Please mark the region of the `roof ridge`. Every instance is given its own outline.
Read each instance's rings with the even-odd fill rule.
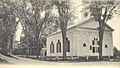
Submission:
[[[75,27],[83,25],[87,23],[90,23],[88,22],[93,20],[93,18],[88,18],[90,19],[85,20],[73,25],[67,27],[67,30]],[[57,33],[61,32],[61,29],[58,30],[54,32],[49,35],[50,36]],[[112,31],[114,31],[114,29],[107,24],[107,23],[104,24]]]

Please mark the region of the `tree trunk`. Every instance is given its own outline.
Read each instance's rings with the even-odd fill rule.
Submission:
[[[61,18],[63,19],[60,19],[61,27],[62,36],[63,42],[63,60],[66,60],[67,59],[66,55],[66,51],[67,47],[66,49],[67,42],[66,39],[66,35],[67,23],[65,20],[66,19]]]
[[[4,34],[2,38],[2,54],[7,55],[8,54],[7,50],[8,42],[8,38],[7,34]]]
[[[62,0],[61,3],[59,0],[59,5],[57,5],[58,9],[58,11],[60,18],[59,16],[60,22],[60,26],[62,34],[63,44],[63,60],[66,60],[67,59],[66,54],[66,48],[67,50],[66,45],[67,47],[66,34],[67,28],[68,18],[67,13],[68,15],[68,8],[65,7],[67,6],[61,5]],[[67,5],[66,3],[65,5]],[[66,1],[65,0],[65,2],[66,2]]]
[[[102,46],[103,40],[102,35],[103,37],[102,29],[103,28],[99,27],[99,59],[102,59]]]
[[[66,29],[62,29],[62,33],[63,43],[63,60],[66,60],[67,56],[66,58],[66,43],[67,45],[66,40]]]
[[[13,49],[13,35],[11,35],[10,40],[10,52],[12,55]]]
[[[37,54],[37,58],[39,58],[39,52],[40,54],[39,50],[40,46],[39,48],[39,41],[36,41],[37,45],[37,50],[36,48],[37,52],[36,50]]]
[[[103,47],[102,48],[103,44],[103,38],[104,34],[105,24],[104,22],[99,22],[99,58],[101,61],[102,57],[102,49]]]

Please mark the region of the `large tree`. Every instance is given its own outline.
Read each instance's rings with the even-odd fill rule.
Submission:
[[[12,52],[13,45],[13,41],[16,29],[16,27],[19,21],[16,21],[16,15],[13,11],[12,9],[13,9],[12,5],[15,4],[9,0],[0,0],[0,7],[1,5],[0,10],[0,15],[1,23],[0,21],[1,26],[0,24],[1,29],[0,34],[1,39],[0,39],[2,47],[2,54],[6,54],[4,55],[8,54],[8,51],[9,53]]]
[[[67,50],[66,52],[67,48],[67,42],[66,37],[67,39],[66,33],[67,29],[67,25],[70,17],[69,18],[70,14],[70,11],[69,13],[70,9],[70,1],[68,0],[53,0],[54,5],[57,6],[58,13],[59,15],[59,19],[61,31],[62,35],[63,43],[63,57],[64,61],[66,58],[66,54]]]
[[[117,0],[118,1],[114,0],[109,0],[103,1],[97,0],[99,1],[88,0],[83,1],[84,4],[87,4],[87,9],[89,9],[91,13],[91,15],[94,19],[96,21],[99,23],[99,28],[98,26],[99,34],[99,58],[102,59],[102,50],[103,38],[105,27],[106,24],[108,20],[112,18],[114,13],[113,14],[114,11],[118,6],[120,2]]]
[[[20,17],[18,18],[22,18],[22,23],[24,32],[26,39],[26,43],[29,43],[26,45],[30,46],[31,41],[33,40],[35,44],[34,46],[36,47],[37,57],[37,59],[40,53],[41,48],[42,50],[42,45],[43,41],[42,38],[44,32],[44,28],[45,29],[47,24],[49,23],[49,19],[51,15],[52,5],[50,0],[21,0],[21,4],[17,9],[16,7],[17,11],[18,13],[19,11],[19,15]]]

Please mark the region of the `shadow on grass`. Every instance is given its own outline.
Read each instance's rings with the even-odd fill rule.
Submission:
[[[9,62],[4,59],[1,59],[0,57],[0,65],[1,63],[4,64],[9,64]]]
[[[19,59],[9,54],[5,55],[3,56],[5,56],[13,58],[17,59]]]
[[[105,58],[101,59],[97,59],[93,57],[94,58],[90,58],[87,60],[86,58],[82,58],[72,59],[65,59],[67,60],[53,58],[49,59],[51,58],[43,58],[29,57],[23,57],[26,58],[37,60],[51,62],[64,62],[62,63],[67,62],[104,62],[102,61],[107,62],[120,62],[120,59],[111,59]]]

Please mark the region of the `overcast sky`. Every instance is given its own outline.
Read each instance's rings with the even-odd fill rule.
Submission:
[[[113,42],[114,46],[116,46],[120,51],[120,15],[114,15],[114,16],[111,20],[110,19],[108,23],[115,31],[113,33]]]

